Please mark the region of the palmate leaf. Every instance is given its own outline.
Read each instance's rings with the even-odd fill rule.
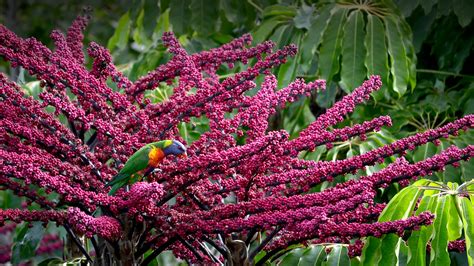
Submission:
[[[384,32],[385,30],[382,21],[376,16],[369,14],[367,16],[366,34],[365,37],[365,46],[367,50],[365,61],[365,65],[367,69],[367,74],[373,74],[378,75],[381,77],[383,85],[382,90],[384,90],[384,88],[388,88],[389,72],[389,68],[387,46],[385,40]],[[374,95],[380,95],[380,93],[374,93]]]
[[[297,248],[292,250],[285,255],[281,258],[277,265],[282,266],[318,266],[322,265],[333,266],[345,266],[352,265],[356,264],[352,262],[349,257],[347,247],[343,245],[334,244],[330,246],[331,250],[327,255],[325,250],[327,246],[319,245],[313,245],[309,247],[305,248]]]
[[[191,11],[192,9],[191,16],[191,26],[194,31],[203,36],[207,36],[214,32],[215,28],[217,24],[218,14],[218,0],[192,0],[190,6]]]
[[[325,32],[322,38],[322,42],[320,50],[319,75],[328,82],[331,81],[333,76],[338,73],[340,68],[339,59],[341,53],[342,47],[342,39],[344,28],[345,23],[347,18],[347,9],[335,8],[331,10],[331,17]]]
[[[435,213],[436,214],[436,218],[433,225],[433,231],[431,243],[432,247],[430,255],[430,265],[450,265],[450,261],[449,256],[447,249],[448,243],[448,229],[447,222],[449,213],[448,212],[450,204],[452,204],[452,196],[442,196],[437,198],[437,205]]]
[[[322,263],[322,265],[327,266],[341,266],[350,265],[350,259],[348,255],[348,251],[346,247],[339,245],[335,245],[327,256],[327,257],[326,261]]]
[[[189,26],[189,23],[186,22],[189,18],[191,16],[191,12],[189,8],[190,2],[192,1],[188,0],[182,0],[178,1],[171,1],[170,4],[170,21],[172,25],[174,33],[179,35],[184,34]]]
[[[326,5],[321,9],[319,14],[315,18],[312,23],[310,29],[309,27],[308,33],[304,35],[300,49],[300,65],[302,65],[302,69],[306,72],[310,69],[311,62],[317,58],[316,53],[315,55],[316,49],[320,45],[322,34],[325,31],[330,14],[329,10],[334,6],[332,5]]]
[[[16,265],[23,261],[28,260],[34,257],[36,253],[36,251],[45,232],[45,228],[43,226],[41,222],[33,222],[31,228],[26,224],[24,224],[19,231],[15,236],[14,240],[14,244],[12,248],[12,264]]]
[[[119,19],[117,27],[113,35],[109,40],[107,46],[107,48],[111,51],[113,51],[116,47],[120,49],[124,49],[127,45],[131,26],[130,14],[131,13],[127,12]]]
[[[346,93],[350,92],[362,83],[365,77],[366,70],[364,64],[364,58],[366,53],[364,45],[364,20],[362,12],[352,12],[349,16],[344,32],[343,43],[341,73],[341,87]]]
[[[408,262],[407,265],[412,266],[421,266],[426,264],[426,248],[431,235],[433,229],[433,225],[432,225],[422,227],[421,230],[413,231],[411,235],[407,241],[409,250]],[[424,211],[430,211],[434,214],[437,202],[437,197],[424,196],[421,201],[416,212],[417,215]]]
[[[474,6],[471,1],[467,0],[402,0],[395,1],[400,8],[402,13],[406,17],[410,16],[414,12],[417,7],[421,5],[425,14],[430,13],[434,6],[439,16],[445,16],[452,12],[457,16],[458,22],[462,27],[468,26],[474,17]]]
[[[329,1],[316,6],[309,29],[307,19],[302,27],[301,19],[295,19],[306,11],[311,10],[307,6],[295,8],[291,6],[274,5],[264,8],[262,24],[255,29],[255,41],[259,42],[269,38],[275,39],[275,35],[281,35],[290,40],[296,39],[289,35],[301,35],[300,58],[294,75],[304,75],[311,79],[322,78],[327,80],[328,94],[334,97],[338,94],[328,90],[341,90],[331,84],[335,82],[347,93],[351,91],[370,75],[378,75],[382,77],[383,86],[381,92],[374,94],[374,98],[391,97],[388,88],[399,96],[403,95],[408,88],[414,88],[416,84],[416,57],[410,28],[395,5],[390,1],[367,1],[362,4],[358,1]]]
[[[401,32],[399,27],[393,17],[384,17],[384,22],[386,29],[386,35],[388,46],[388,50],[392,64],[391,65],[391,76],[393,80],[393,90],[399,94],[400,97],[402,95],[406,92],[410,73],[409,72],[409,67],[407,57],[407,53],[405,48],[403,39],[401,37]]]
[[[467,198],[462,198],[458,199],[460,202],[460,206],[462,210],[462,218],[464,230],[466,245],[466,250],[468,261],[470,265],[474,265],[474,205],[472,201],[473,197],[471,197],[471,201]]]
[[[428,226],[423,226],[418,230],[412,231],[407,241],[393,234],[386,235],[379,239],[368,237],[361,259],[363,265],[385,265],[426,265],[427,259],[431,265],[450,265],[451,261],[448,251],[448,245],[449,241],[461,239],[463,229],[466,242],[466,246],[472,245],[467,235],[472,234],[472,215],[474,211],[471,201],[458,192],[463,186],[451,183],[443,184],[425,179],[421,179],[400,192],[392,199],[379,217],[379,221],[385,221],[406,218],[412,215],[414,204],[421,197],[415,215],[428,211],[434,214],[435,218],[432,224]],[[427,244],[431,243],[431,252],[427,253]],[[471,217],[461,217],[467,214]]]
[[[396,255],[400,241],[398,236],[394,234],[388,234],[380,238],[370,237],[368,238],[363,250],[361,261],[362,265],[378,265],[382,260],[385,265],[397,265],[397,257]],[[380,222],[391,221],[406,218],[410,216],[418,199],[423,191],[414,185],[405,188],[396,195],[389,203],[381,214],[378,220]],[[420,180],[414,183],[421,186],[430,182],[426,180]]]

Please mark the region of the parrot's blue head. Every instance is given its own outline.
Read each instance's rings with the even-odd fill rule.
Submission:
[[[187,157],[186,148],[182,143],[176,140],[173,140],[168,143],[167,142],[163,150],[163,151],[166,156],[169,155],[174,155],[178,157]]]

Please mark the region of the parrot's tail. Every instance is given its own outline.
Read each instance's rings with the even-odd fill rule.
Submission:
[[[128,174],[120,173],[118,174],[112,178],[112,180],[105,185],[108,186],[112,186],[123,181],[124,180],[128,179],[129,175]]]
[[[110,195],[114,195],[116,191],[120,188],[124,186],[128,183],[130,176],[130,175],[122,173],[120,173],[115,176],[114,177],[111,181],[106,184],[106,186],[110,186],[112,187],[108,194]]]

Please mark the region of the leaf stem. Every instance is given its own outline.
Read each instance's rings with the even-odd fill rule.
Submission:
[[[474,76],[470,75],[461,74],[453,72],[437,70],[429,69],[417,69],[416,72],[421,73],[426,73],[443,75],[447,76],[462,77],[472,79],[474,79]]]
[[[263,13],[263,9],[251,0],[247,0],[247,2],[260,12]]]

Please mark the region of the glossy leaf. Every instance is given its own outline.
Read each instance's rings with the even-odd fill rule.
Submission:
[[[448,241],[452,241],[456,240],[460,238],[462,234],[462,219],[459,214],[457,209],[456,204],[455,196],[451,196],[449,200],[448,209],[447,221],[447,225]],[[457,186],[453,188],[456,190]],[[448,186],[450,186],[451,187],[449,183]]]
[[[339,245],[335,245],[327,256],[327,260],[321,265],[330,266],[343,266],[350,265],[350,257],[349,259],[347,248],[343,246]]]
[[[395,195],[385,208],[379,217],[378,221],[381,222],[390,221],[407,218],[411,214],[418,199],[422,192],[422,191],[414,185],[425,185],[430,181],[424,180],[419,180],[412,186],[407,187]],[[396,258],[397,246],[399,237],[394,234],[384,235],[382,238],[369,237],[364,247],[361,259],[361,263],[364,265],[377,265],[381,260],[388,265],[396,265]],[[382,245],[384,248],[382,251]]]
[[[190,20],[192,29],[201,35],[206,36],[210,35],[214,31],[217,24],[218,12],[218,0],[191,0],[190,8],[192,11]]]
[[[12,256],[11,261],[13,264],[17,264],[22,261],[30,259],[35,256],[36,252],[40,242],[43,237],[45,230],[41,222],[33,222],[31,229],[26,223],[23,227],[15,237],[14,242],[12,249]]]
[[[58,258],[49,258],[47,259],[42,261],[37,265],[40,266],[48,266],[59,265],[63,265],[64,261],[62,259]]]
[[[305,251],[305,249],[303,248],[298,248],[294,249],[290,252],[284,256],[279,264],[281,266],[291,266],[298,265],[300,259]]]
[[[281,23],[280,19],[276,18],[272,18],[263,22],[254,32],[252,35],[254,38],[253,42],[256,43],[260,43],[268,39],[270,35],[274,30]]]
[[[143,8],[140,12],[138,17],[135,23],[136,23],[135,28],[133,31],[133,33],[132,37],[136,44],[137,44],[141,47],[145,47],[145,44],[149,42],[148,37],[149,35],[145,32],[143,24],[145,12]]]
[[[398,6],[400,9],[403,15],[406,17],[410,16],[410,15],[416,8],[419,4],[420,0],[401,0],[399,1],[398,2]]]
[[[299,29],[304,29],[308,30],[311,26],[311,19],[313,15],[313,13],[315,9],[313,5],[307,5],[306,3],[302,2],[302,4],[298,9],[296,13],[296,15],[293,19],[294,23],[294,26]]]
[[[327,80],[328,84],[332,80],[333,76],[339,72],[339,59],[341,54],[342,46],[342,38],[346,19],[347,9],[335,8],[331,12],[331,17],[326,30],[322,38],[322,43],[320,51],[319,73],[323,79]]]
[[[442,196],[437,198],[437,202],[438,201],[435,213],[436,213],[436,218],[433,224],[433,231],[431,243],[430,265],[434,266],[439,265],[450,265],[450,260],[449,255],[447,250],[448,242],[447,223],[449,212],[449,205],[452,204],[452,200],[451,196]]]
[[[471,202],[468,198],[462,197],[464,198],[459,198],[460,204],[461,209],[462,207],[462,212],[463,218],[462,216],[466,246],[466,252],[468,259],[469,265],[474,265],[474,205],[472,201],[473,198],[471,196]]]
[[[129,37],[130,29],[131,25],[130,16],[129,12],[127,12],[119,19],[118,24],[115,31],[113,35],[109,40],[107,46],[107,47],[111,52],[116,47],[120,49],[124,49],[127,45]]]
[[[184,34],[189,26],[189,25],[188,21],[191,16],[191,12],[190,11],[189,6],[191,2],[190,0],[182,0],[178,1],[171,1],[170,4],[170,9],[169,13],[170,17],[170,21],[172,25],[173,31],[177,34]]]
[[[414,151],[413,159],[417,162],[421,161],[434,155],[437,153],[437,147],[432,143],[427,143],[417,148],[415,152]]]
[[[453,9],[455,14],[457,15],[459,24],[463,27],[465,27],[469,25],[474,15],[474,6],[471,1],[467,0],[454,0],[453,3]]]
[[[401,35],[406,54],[406,58],[408,69],[409,76],[408,79],[408,83],[412,90],[416,87],[416,65],[417,59],[415,53],[415,48],[413,44],[413,38],[411,29],[408,23],[403,19],[398,19],[398,25]]]
[[[418,199],[423,192],[423,191],[415,186],[409,186],[401,191],[392,199],[379,217],[379,222],[396,220],[408,218],[411,214],[415,206]],[[396,254],[397,254],[401,239],[398,235],[392,233],[386,235],[381,238],[381,261],[383,261],[385,265],[397,265],[398,260]],[[424,179],[414,183],[418,185],[428,183]]]
[[[409,250],[408,262],[407,265],[412,266],[422,266],[426,264],[426,251],[427,245],[432,233],[433,226],[432,224],[428,226],[424,226],[419,230],[413,231],[407,241]],[[432,197],[424,195],[415,214],[418,214],[424,211],[430,211],[434,214],[437,202],[437,197]]]
[[[305,266],[320,265],[326,256],[325,249],[323,246],[319,245],[313,245],[305,250],[305,251],[302,255],[298,263],[298,266]]]
[[[167,10],[166,11],[162,13],[159,17],[157,21],[157,23],[153,31],[152,38],[154,41],[155,42],[162,37],[163,33],[170,30],[170,16],[169,18],[170,12],[171,11]]]
[[[300,49],[301,59],[300,61],[303,66],[303,71],[308,71],[310,63],[314,58],[316,56],[315,52],[316,48],[320,45],[322,35],[326,28],[328,23],[328,20],[331,14],[329,10],[333,7],[330,5],[326,5],[321,9],[320,13],[313,21],[307,33],[303,38],[302,43]]]
[[[296,15],[297,9],[294,7],[287,6],[283,5],[273,5],[266,7],[263,11],[263,17],[265,18],[277,16],[284,17],[292,18]]]
[[[278,77],[278,86],[281,88],[285,87],[291,83],[295,78],[297,73],[297,64],[299,55],[297,54],[295,57],[289,58],[287,62],[281,66],[280,66],[277,77]],[[299,45],[301,41],[302,34],[301,32],[297,32],[291,42],[299,46]]]
[[[364,60],[366,53],[364,45],[364,38],[365,34],[364,29],[364,20],[362,12],[355,11],[350,14],[344,29],[342,57],[341,74],[341,88],[347,93],[349,93],[362,83],[367,73],[364,64]]]
[[[409,68],[407,58],[407,54],[405,49],[404,44],[399,27],[394,17],[389,16],[384,18],[386,29],[386,37],[388,41],[388,51],[390,56],[391,62],[391,71],[393,82],[393,88],[399,95],[403,95],[407,89],[409,76]]]
[[[365,38],[365,44],[367,51],[365,59],[365,65],[367,69],[367,75],[380,75],[382,79],[383,88],[388,88],[389,67],[388,62],[387,47],[384,34],[385,35],[383,23],[381,21],[378,17],[368,14],[367,17],[366,33]]]

